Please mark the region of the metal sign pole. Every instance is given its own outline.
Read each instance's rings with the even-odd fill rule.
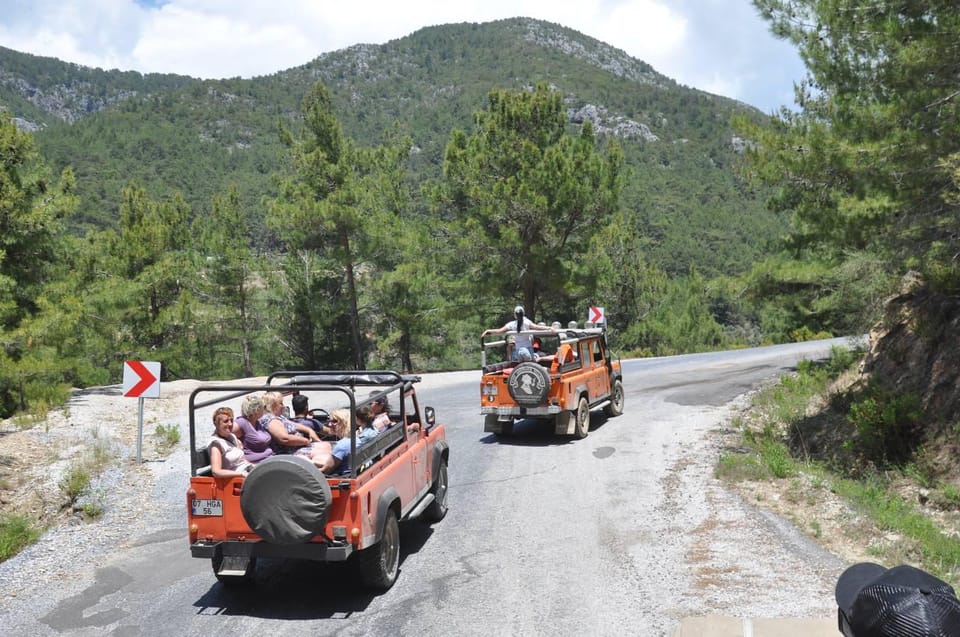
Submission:
[[[136,460],[138,464],[140,464],[142,455],[141,453],[142,447],[143,423],[143,414],[144,398],[138,398],[138,417],[137,440],[137,451]]]

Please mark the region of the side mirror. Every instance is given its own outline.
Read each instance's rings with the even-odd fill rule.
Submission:
[[[436,423],[436,418],[435,409],[429,405],[424,408],[424,414],[427,427],[428,430],[432,428]]]

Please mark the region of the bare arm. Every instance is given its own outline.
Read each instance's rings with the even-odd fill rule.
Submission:
[[[319,438],[314,430],[308,426],[303,424],[297,423],[297,430],[306,435],[311,442],[320,442],[320,438]]]
[[[240,476],[244,474],[237,471],[224,469],[223,466],[223,455],[221,450],[218,445],[212,444],[209,449],[211,471],[213,476],[221,478],[228,477]]]
[[[311,441],[299,435],[288,433],[282,421],[278,418],[273,418],[268,425],[268,431],[276,442],[283,446],[292,447],[307,446]]]

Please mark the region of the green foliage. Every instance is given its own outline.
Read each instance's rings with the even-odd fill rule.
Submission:
[[[174,446],[179,442],[181,437],[179,427],[175,424],[157,424],[155,431],[155,435],[158,440],[159,446],[164,449],[168,450]]]
[[[950,169],[951,158],[960,150],[960,130],[951,124],[960,117],[954,70],[960,63],[960,52],[954,44],[960,31],[960,19],[954,2],[943,0],[919,3],[880,2],[867,4],[854,0],[825,3],[814,0],[753,0],[776,33],[796,44],[808,70],[808,78],[798,92],[801,113],[782,113],[775,127],[743,127],[755,141],[753,170],[765,180],[781,188],[771,202],[776,209],[794,211],[791,245],[796,254],[810,250],[837,259],[849,251],[868,252],[884,260],[892,268],[912,267],[927,273],[952,260],[957,226],[956,184]]]
[[[932,573],[940,577],[951,576],[960,565],[960,542],[956,538],[941,531],[929,517],[901,497],[885,482],[875,477],[866,481],[838,480],[833,484],[835,492],[853,502],[857,509],[871,518],[880,528],[901,534],[907,538],[897,544],[915,544],[917,554],[910,557]],[[898,555],[892,561],[904,561],[906,556]]]
[[[898,464],[907,460],[921,441],[918,437],[919,424],[922,414],[919,398],[913,394],[896,391],[873,385],[864,394],[851,404],[848,417],[858,434],[857,442],[862,449],[880,465],[889,463]]]
[[[56,183],[50,181],[45,165],[36,150],[31,137],[17,130],[7,113],[0,112],[0,226],[3,230],[0,240],[0,340],[3,346],[0,350],[0,413],[9,414],[16,410],[26,410],[35,402],[49,403],[63,397],[59,366],[50,359],[49,352],[35,347],[29,329],[29,322],[40,309],[42,284],[51,273],[56,256],[56,236],[74,201],[71,194],[74,184],[72,172],[66,169]]]
[[[34,542],[39,538],[40,532],[26,517],[17,515],[2,515],[0,519],[0,562],[9,559]]]
[[[462,232],[457,245],[463,271],[485,290],[488,299],[506,307],[521,300],[529,316],[537,316],[543,300],[555,302],[563,296],[579,254],[587,248],[594,233],[607,224],[618,203],[622,154],[618,145],[611,145],[602,153],[589,122],[583,125],[576,136],[566,134],[567,119],[560,94],[541,84],[533,91],[493,90],[489,95],[487,109],[476,114],[476,129],[470,136],[455,130],[448,144],[444,162],[445,181],[434,196],[441,207],[441,215]]]
[[[71,504],[77,501],[80,497],[88,492],[91,484],[91,474],[85,464],[78,463],[70,466],[61,479],[59,483],[59,487]]]

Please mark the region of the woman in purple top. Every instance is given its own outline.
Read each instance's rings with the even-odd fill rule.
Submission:
[[[265,427],[261,427],[258,421],[265,412],[265,407],[262,397],[257,395],[249,395],[244,398],[241,407],[242,416],[238,417],[235,422],[239,430],[238,434],[242,441],[245,458],[253,464],[272,456],[274,452],[271,445],[272,437]]]

